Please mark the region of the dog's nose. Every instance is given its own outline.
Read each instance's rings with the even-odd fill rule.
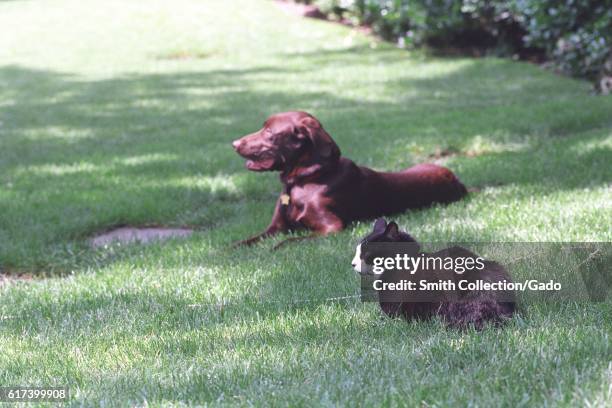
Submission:
[[[353,269],[354,268],[357,266],[356,263],[353,262],[352,265]]]
[[[241,143],[240,140],[236,140],[232,142],[232,145],[234,149],[238,149],[238,147],[239,147]]]

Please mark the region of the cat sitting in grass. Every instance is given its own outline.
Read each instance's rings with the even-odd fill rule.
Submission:
[[[512,290],[483,290],[482,285],[493,284],[503,288],[504,282],[511,282],[509,275],[501,264],[481,258],[467,249],[456,246],[432,253],[422,252],[418,243],[407,233],[399,230],[398,225],[393,221],[388,223],[381,218],[375,222],[373,231],[361,241],[357,248],[352,264],[354,269],[363,276],[362,283],[376,289],[379,304],[384,313],[392,317],[402,317],[408,320],[430,319],[437,316],[450,327],[462,329],[472,327],[479,330],[488,324],[499,326],[509,319],[515,312],[516,301]],[[463,266],[466,259],[472,259],[472,269],[458,268],[451,270],[441,266],[441,260]],[[410,262],[382,270],[382,261],[390,259]]]

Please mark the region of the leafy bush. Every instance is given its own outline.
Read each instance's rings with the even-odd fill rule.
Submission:
[[[296,0],[303,3],[314,3],[330,18],[348,20],[356,24],[366,24],[384,39],[396,41],[408,46],[430,45],[436,47],[453,47],[509,56],[532,57],[536,55],[544,55],[561,70],[572,75],[594,78],[602,74],[606,60],[610,61],[612,53],[612,0],[422,0]]]
[[[612,51],[612,1],[574,0],[568,0],[563,3],[553,0],[514,0],[513,11],[516,19],[520,21],[527,30],[527,34],[524,39],[526,44],[537,46],[546,50],[549,57],[564,71],[576,75],[594,78],[601,73],[606,59],[610,58]]]

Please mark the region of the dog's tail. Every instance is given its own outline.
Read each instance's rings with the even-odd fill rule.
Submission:
[[[469,191],[461,181],[455,176],[454,177],[455,179],[451,186],[451,190],[449,194],[449,202],[457,201],[461,199],[467,195]]]
[[[458,193],[460,196],[460,198],[464,197],[466,195],[470,192],[470,190],[466,188],[466,187],[463,183],[458,180],[457,181],[457,185]]]

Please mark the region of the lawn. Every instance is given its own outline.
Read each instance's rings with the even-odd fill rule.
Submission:
[[[420,241],[612,241],[612,98],[591,95],[589,83],[560,76],[530,64],[499,59],[442,58],[398,49],[343,26],[287,15],[270,0],[203,1],[22,1],[0,1],[0,271],[34,277],[0,286],[0,385],[70,385],[73,405],[283,405],[564,406],[612,404],[612,302],[532,304],[502,330],[463,333],[446,330],[439,322],[409,323],[382,318],[376,306],[348,296],[358,294],[359,281],[349,266],[355,244],[371,225],[359,222],[337,235],[270,251],[277,238],[252,248],[230,249],[228,244],[265,228],[280,187],[276,174],[249,174],[229,142],[258,128],[270,113],[303,109],[317,115],[347,157],[377,169],[394,170],[432,159],[451,167],[468,186],[480,189],[461,202],[398,215],[395,219]],[[92,234],[119,224],[191,226],[198,231],[188,239],[150,245],[113,246],[93,251],[86,242]]]

